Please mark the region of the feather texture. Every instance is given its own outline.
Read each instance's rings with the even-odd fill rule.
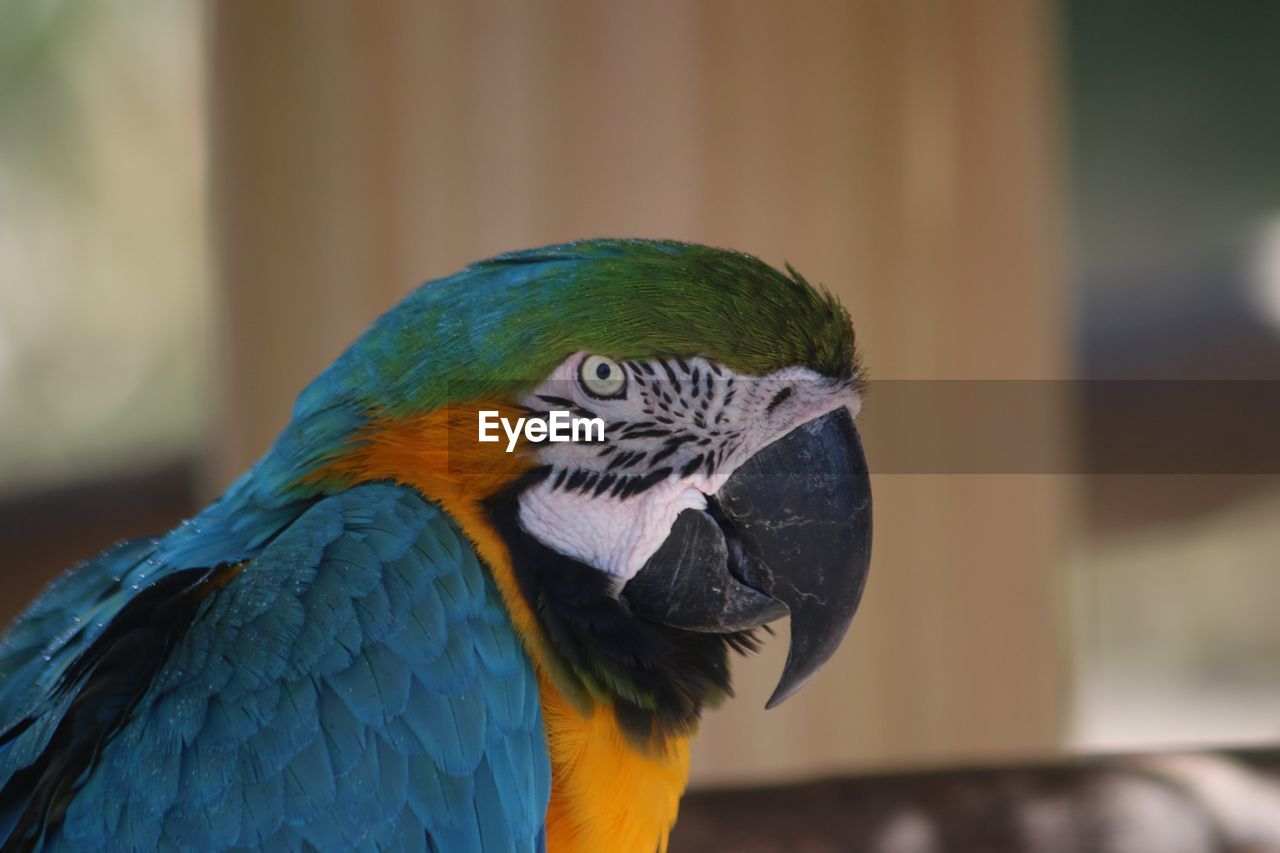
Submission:
[[[455,527],[442,513],[405,487],[364,485],[309,505],[218,588],[206,589],[168,655],[130,696],[127,716],[107,718],[97,750],[81,776],[58,781],[58,798],[34,810],[18,791],[6,787],[0,804],[15,801],[26,815],[7,846],[53,849],[213,849],[227,846],[441,849],[538,849],[549,795],[550,769],[538,702],[523,701],[535,678],[494,587]],[[18,666],[6,676],[3,720],[10,734],[0,751],[5,781],[42,759],[71,708],[60,689],[92,708],[91,690],[105,676],[91,669],[75,684],[62,686]],[[168,551],[154,543],[114,552],[53,589],[0,650],[0,660],[19,661],[19,649],[34,648],[29,626],[55,610],[93,609],[98,598],[118,593],[105,579],[136,569],[122,558]],[[70,640],[50,656],[62,672],[73,672],[88,645]],[[96,632],[111,639],[128,604]],[[157,585],[183,568],[165,565],[151,570]]]

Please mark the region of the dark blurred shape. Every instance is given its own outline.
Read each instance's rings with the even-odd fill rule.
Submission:
[[[1280,377],[1280,329],[1257,303],[1258,282],[1252,264],[1267,224],[1280,210],[1280,112],[1271,107],[1280,100],[1280,4],[1251,2],[1202,3],[1197,0],[1075,0],[1063,6],[1069,83],[1067,87],[1073,204],[1074,261],[1081,287],[1078,341],[1083,377],[1106,380],[1275,380]],[[1238,406],[1215,404],[1212,394],[1188,393],[1184,406],[1150,405],[1150,396],[1092,384],[1083,407],[1082,451],[1091,469],[1111,474],[1173,474],[1179,472],[1128,470],[1113,463],[1117,455],[1159,452],[1158,447],[1182,447],[1199,456],[1207,451],[1198,438],[1210,431],[1217,452],[1248,455],[1250,447],[1266,452],[1269,441],[1252,442],[1262,424]],[[1273,477],[1143,478],[1129,476],[1087,480],[1086,518],[1095,531],[1105,533],[1208,513],[1276,485]],[[1247,464],[1206,470],[1194,465],[1181,473],[1256,475],[1271,469]]]
[[[1280,5],[1274,2],[1177,0],[1074,0],[1060,4],[1065,65],[1065,110],[1071,206],[1069,255],[1078,301],[1076,336],[1079,374],[1088,393],[1080,400],[1078,450],[1097,474],[1080,480],[1081,529],[1072,566],[1076,688],[1075,744],[1081,748],[1164,748],[1174,744],[1275,742],[1276,654],[1280,639],[1271,605],[1276,563],[1275,514],[1280,504],[1280,479],[1275,472],[1274,382],[1280,377],[1280,246],[1276,233],[1280,202],[1280,51]],[[1180,466],[1149,463],[1182,457]]]
[[[1235,256],[1219,251],[1207,258],[1193,258],[1175,272],[1151,271],[1133,281],[1115,280],[1101,273],[1087,281],[1081,322],[1082,370],[1086,378],[1110,380],[1152,379],[1179,380],[1280,380],[1280,330],[1271,318],[1261,315],[1250,276],[1248,251],[1243,238]],[[1170,247],[1169,252],[1177,257],[1180,247]]]
[[[0,625],[7,626],[55,576],[120,540],[163,533],[196,510],[196,468],[191,458],[166,461],[132,474],[79,483],[40,492],[29,492],[0,500],[0,542],[4,543],[4,595],[0,597]]]
[[[1264,751],[1231,755],[1138,756],[1074,763],[1030,765],[997,769],[883,775],[767,788],[694,792],[685,798],[671,844],[671,851],[721,851],[740,853],[859,851],[863,853],[1257,853],[1280,850],[1280,752]]]
[[[1259,225],[1280,211],[1280,111],[1274,108],[1280,100],[1280,4],[1248,0],[1208,3],[1197,0],[1073,0],[1062,5],[1068,75],[1067,100],[1075,265],[1085,290],[1085,341],[1097,307],[1122,307],[1111,296],[1123,288],[1145,296],[1126,317],[1136,338],[1193,302],[1217,296],[1221,305],[1231,302],[1224,277]],[[1211,315],[1204,325],[1211,329],[1217,324]]]

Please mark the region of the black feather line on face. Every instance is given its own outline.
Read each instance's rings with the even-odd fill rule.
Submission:
[[[625,499],[642,493],[667,479],[672,474],[672,467],[663,467],[634,478],[627,488],[623,490],[620,496]]]
[[[665,428],[655,427],[648,429],[641,429],[634,432],[624,433],[621,437],[625,439],[658,438],[665,437],[671,434],[672,430]]]
[[[667,444],[664,448],[655,453],[651,459],[651,463],[655,464],[659,463],[676,452],[679,448],[679,444]]]
[[[673,389],[678,394],[682,387],[676,374],[667,361],[662,361],[660,364],[667,376]],[[662,396],[669,402],[671,401],[665,392]]]
[[[691,476],[698,470],[704,458],[700,455],[694,457],[687,462],[681,470],[679,476],[684,479]]]
[[[616,479],[616,474],[609,473],[605,475],[600,479],[599,483],[595,488],[592,495],[593,498],[601,496],[613,483]]]
[[[752,632],[721,635],[686,631],[638,619],[613,593],[614,579],[606,573],[557,552],[523,530],[518,521],[519,495],[550,473],[540,468],[486,502],[489,518],[508,544],[519,589],[532,608],[551,646],[566,665],[563,669],[581,681],[577,686],[608,696],[625,735],[646,749],[660,747],[668,736],[691,734],[704,708],[732,694],[727,652],[747,653],[758,648]]]
[[[614,436],[614,441],[595,451],[595,459],[608,459],[601,470],[596,464],[579,469],[572,463],[555,468],[552,488],[593,496],[626,499],[639,495],[666,479],[673,468],[684,478],[703,472],[711,476],[727,456],[722,442],[731,441],[734,432],[719,428],[725,421],[724,407],[732,397],[734,379],[712,362],[691,363],[676,357],[648,362],[623,362],[623,367],[634,379],[647,371],[656,375],[654,388],[641,394],[641,408],[634,420],[615,417],[606,423],[605,433]],[[540,401],[565,406],[572,401],[553,394],[539,394]],[[680,389],[675,410],[662,403],[671,398],[662,387]],[[685,445],[698,448],[693,458],[674,458]],[[789,388],[776,396],[775,406],[789,396]],[[713,380],[713,376],[725,379],[723,390]],[[641,472],[633,477],[626,472],[632,470]],[[579,407],[574,411],[592,415]]]
[[[787,399],[793,394],[793,388],[788,386],[777,392],[766,407],[766,414],[770,414]]]

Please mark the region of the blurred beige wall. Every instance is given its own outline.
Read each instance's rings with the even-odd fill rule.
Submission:
[[[743,249],[776,264],[785,260],[844,298],[874,378],[1047,378],[1067,376],[1067,331],[1058,257],[1053,15],[1045,0],[811,0],[807,2],[334,2],[225,0],[209,3],[215,244],[223,312],[221,426],[212,479],[219,488],[267,447],[299,389],[375,317],[415,284],[499,251],[594,235],[674,237]],[[1065,615],[1055,611],[1072,505],[1069,477],[892,476],[876,477],[876,554],[867,596],[844,647],[816,682],[776,712],[761,709],[786,654],[784,641],[736,668],[740,699],[708,718],[695,756],[695,779],[704,782],[778,778],[863,767],[930,764],[1045,754],[1060,748],[1069,690]],[[876,422],[874,394],[868,403],[867,448],[874,472],[877,445],[909,429],[944,429],[956,412],[928,411],[911,423]],[[1065,454],[1063,424],[1029,424],[1046,447]]]

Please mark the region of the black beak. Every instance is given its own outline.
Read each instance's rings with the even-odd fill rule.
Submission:
[[[772,708],[796,692],[832,656],[845,635],[863,591],[870,562],[872,519],[870,484],[864,454],[850,413],[844,407],[803,425],[761,450],[729,478],[704,511],[686,510],[678,516],[666,541],[624,588],[622,598],[643,618],[688,630],[725,633],[755,628],[789,614],[791,618],[791,644],[782,676],[766,706]]]

